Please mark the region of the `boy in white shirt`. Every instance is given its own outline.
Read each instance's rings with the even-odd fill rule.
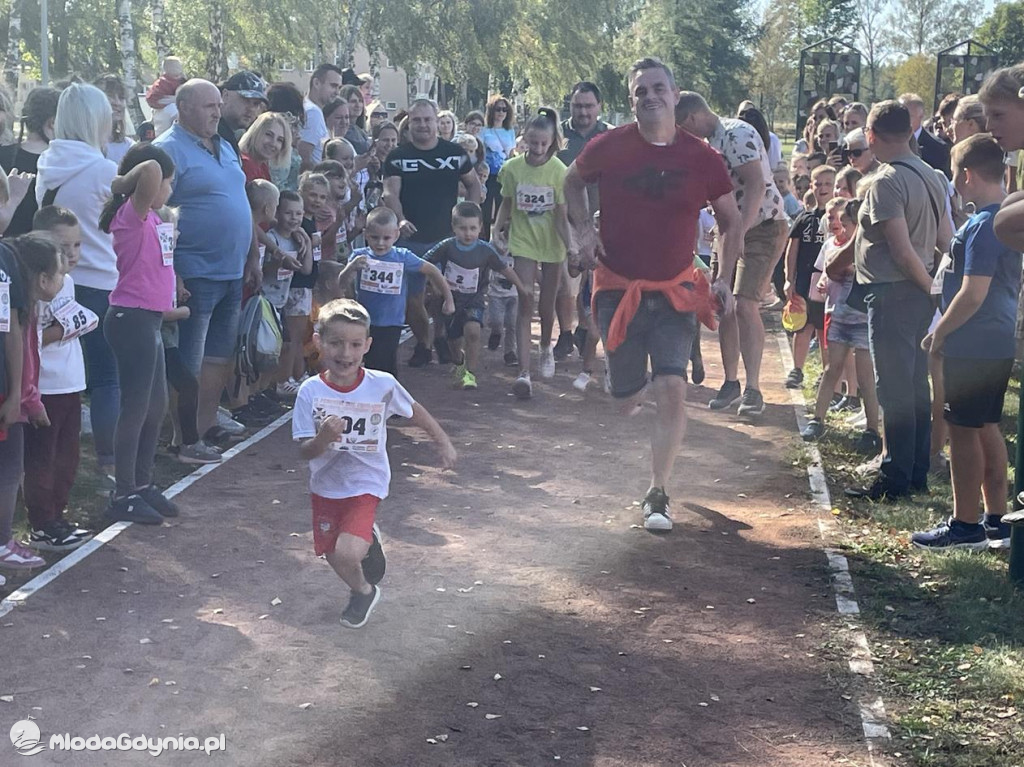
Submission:
[[[47,232],[59,245],[64,259],[65,279],[61,291],[48,303],[41,302],[38,309],[40,341],[39,389],[50,420],[49,426],[26,429],[24,496],[31,528],[29,543],[33,548],[49,551],[69,551],[85,543],[92,536],[91,532],[67,521],[64,515],[78,469],[81,420],[81,393],[86,387],[84,359],[79,337],[86,332],[94,332],[99,323],[96,315],[75,302],[74,283],[69,274],[77,265],[81,249],[81,235],[77,216],[63,207],[45,206],[36,212],[33,221],[34,230]]]
[[[458,455],[443,428],[389,373],[363,368],[363,357],[371,346],[369,314],[361,304],[350,299],[336,299],[321,307],[314,337],[324,373],[306,380],[299,389],[292,420],[293,439],[300,443],[300,455],[309,462],[313,517],[314,550],[317,556],[324,556],[341,579],[351,588],[351,596],[340,622],[348,628],[362,628],[381,596],[377,584],[382,579],[386,564],[374,518],[378,504],[388,495],[391,473],[387,451],[387,421],[393,414],[409,419],[410,424],[422,428],[438,446],[442,467],[453,468]]]

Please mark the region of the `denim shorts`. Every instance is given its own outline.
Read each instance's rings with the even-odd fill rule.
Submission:
[[[187,304],[191,312],[190,318],[179,321],[179,348],[183,361],[191,373],[198,378],[204,358],[221,363],[229,363],[235,352],[241,310],[243,280],[214,280],[203,278],[191,278],[183,281],[191,296]]]
[[[865,350],[869,349],[868,328],[866,323],[843,323],[833,319],[828,323],[827,342],[831,344],[836,343],[857,350]]]
[[[451,315],[445,316],[444,320],[447,332],[447,337],[452,340],[461,339],[464,335],[465,323],[475,322],[482,326],[484,322],[485,309],[483,305],[472,303],[460,304],[456,302],[455,312]]]
[[[613,397],[620,398],[630,397],[643,389],[648,380],[648,360],[652,376],[667,375],[684,376],[698,325],[695,312],[677,312],[663,294],[656,292],[644,292],[635,316],[628,325],[626,338],[616,350],[606,355]],[[623,295],[623,291],[601,291],[594,296],[594,309],[602,340],[606,344],[612,319]]]

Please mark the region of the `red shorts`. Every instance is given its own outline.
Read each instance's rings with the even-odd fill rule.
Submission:
[[[376,509],[381,500],[377,497],[369,494],[340,499],[331,499],[312,494],[313,537],[315,554],[319,556],[334,552],[338,536],[342,533],[353,535],[372,544],[372,527],[374,522]]]

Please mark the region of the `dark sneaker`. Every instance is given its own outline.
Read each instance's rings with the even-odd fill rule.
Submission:
[[[834,393],[830,401],[828,408],[829,412],[835,412],[838,405],[845,400],[845,395]]]
[[[517,367],[519,363],[517,354],[513,351],[509,351],[504,354],[504,363],[506,367]]]
[[[744,392],[737,410],[738,416],[754,416],[762,414],[765,409],[765,405],[763,397],[760,391],[755,389],[747,388]]]
[[[164,517],[178,517],[180,512],[178,506],[165,496],[155,485],[151,485],[138,491],[140,497],[160,514]]]
[[[693,384],[698,385],[702,384],[705,379],[705,370],[701,356],[697,356],[691,359],[691,379]]]
[[[858,438],[853,448],[858,452],[874,456],[881,450],[881,440],[879,435],[874,430],[865,430]]]
[[[553,349],[553,356],[556,361],[562,361],[568,358],[574,347],[573,334],[569,331],[562,331],[559,335]]]
[[[501,342],[502,337],[500,332],[492,332],[488,338],[487,347],[489,350],[493,351],[498,349]]]
[[[785,381],[786,388],[791,389],[800,389],[803,383],[804,375],[802,369],[798,368],[794,368],[789,373]]]
[[[742,395],[740,385],[738,380],[734,381],[725,381],[714,398],[709,403],[708,407],[712,410],[723,410],[730,407],[741,399]]]
[[[447,336],[440,338],[436,338],[434,342],[434,349],[436,350],[438,362],[443,365],[451,364],[453,360],[448,342]]]
[[[248,427],[255,428],[261,428],[275,420],[276,416],[261,412],[254,408],[251,404],[247,404],[231,412],[232,419],[239,422]],[[210,430],[219,428],[215,426]]]
[[[39,550],[63,552],[72,550],[79,547],[87,541],[90,536],[76,534],[74,528],[60,520],[54,520],[44,524],[38,529],[31,530],[29,537],[28,546]]]
[[[163,523],[164,517],[144,500],[138,493],[123,497],[112,497],[106,513],[111,519],[149,525],[159,525]]]
[[[529,373],[521,373],[514,382],[512,387],[512,391],[516,398],[521,399],[529,399],[532,395],[532,383]]]
[[[650,489],[645,496],[641,505],[644,515],[644,528],[649,531],[656,532],[668,532],[672,530],[673,524],[669,514],[668,505],[669,499],[662,488],[655,487]]]
[[[282,404],[280,400],[271,395],[267,390],[256,394],[250,397],[249,403],[255,412],[269,416],[275,419],[288,412],[290,408]],[[237,436],[240,432],[234,429],[225,428],[225,430]]]
[[[946,521],[931,530],[912,533],[911,542],[915,547],[928,550],[938,550],[943,551],[960,549],[972,551],[980,551],[985,550],[989,547],[989,543],[984,526],[980,524],[967,524],[951,517]]]
[[[375,522],[372,533],[373,538],[369,549],[361,564],[363,574],[368,583],[375,586],[383,579],[386,569],[386,557],[381,545],[381,537],[379,528]]]
[[[367,622],[372,611],[381,598],[381,590],[375,585],[371,585],[371,594],[361,594],[357,592],[352,593],[348,605],[344,611],[340,623],[347,628],[356,629],[363,627]]]
[[[417,343],[411,356],[408,361],[408,366],[416,368],[426,366],[432,361],[432,354],[429,348],[420,343]]]
[[[861,401],[858,396],[847,395],[842,397],[828,408],[832,412],[840,413],[843,412],[858,412],[861,408]]]
[[[209,445],[222,445],[235,444],[244,440],[245,438],[244,434],[240,436],[232,433],[218,425],[214,425],[207,430],[201,441]],[[178,454],[180,459],[183,451],[179,449]],[[187,457],[193,451],[185,451]]]
[[[985,514],[983,524],[988,541],[989,548],[996,549],[1010,549],[1011,526],[1002,521],[1002,515],[989,515]]]
[[[906,497],[910,494],[910,488],[904,488],[900,489],[892,486],[880,477],[868,487],[854,487],[846,488],[844,492],[847,497],[875,501],[891,501]]]
[[[573,333],[573,340],[576,348],[580,356],[583,356],[588,334],[588,329],[580,324]]]
[[[808,421],[807,425],[801,432],[801,436],[804,441],[811,442],[816,441],[822,437],[826,431],[826,427],[824,423],[816,418],[813,418]]]

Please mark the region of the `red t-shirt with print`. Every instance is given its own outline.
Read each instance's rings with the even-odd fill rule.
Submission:
[[[665,146],[650,144],[640,134],[634,123],[605,132],[589,141],[574,163],[586,184],[598,184],[601,203],[600,226],[606,266],[625,278],[663,281],[671,279],[693,263],[699,211],[709,202],[732,192],[732,184],[722,156],[704,142],[678,128],[675,141]]]

